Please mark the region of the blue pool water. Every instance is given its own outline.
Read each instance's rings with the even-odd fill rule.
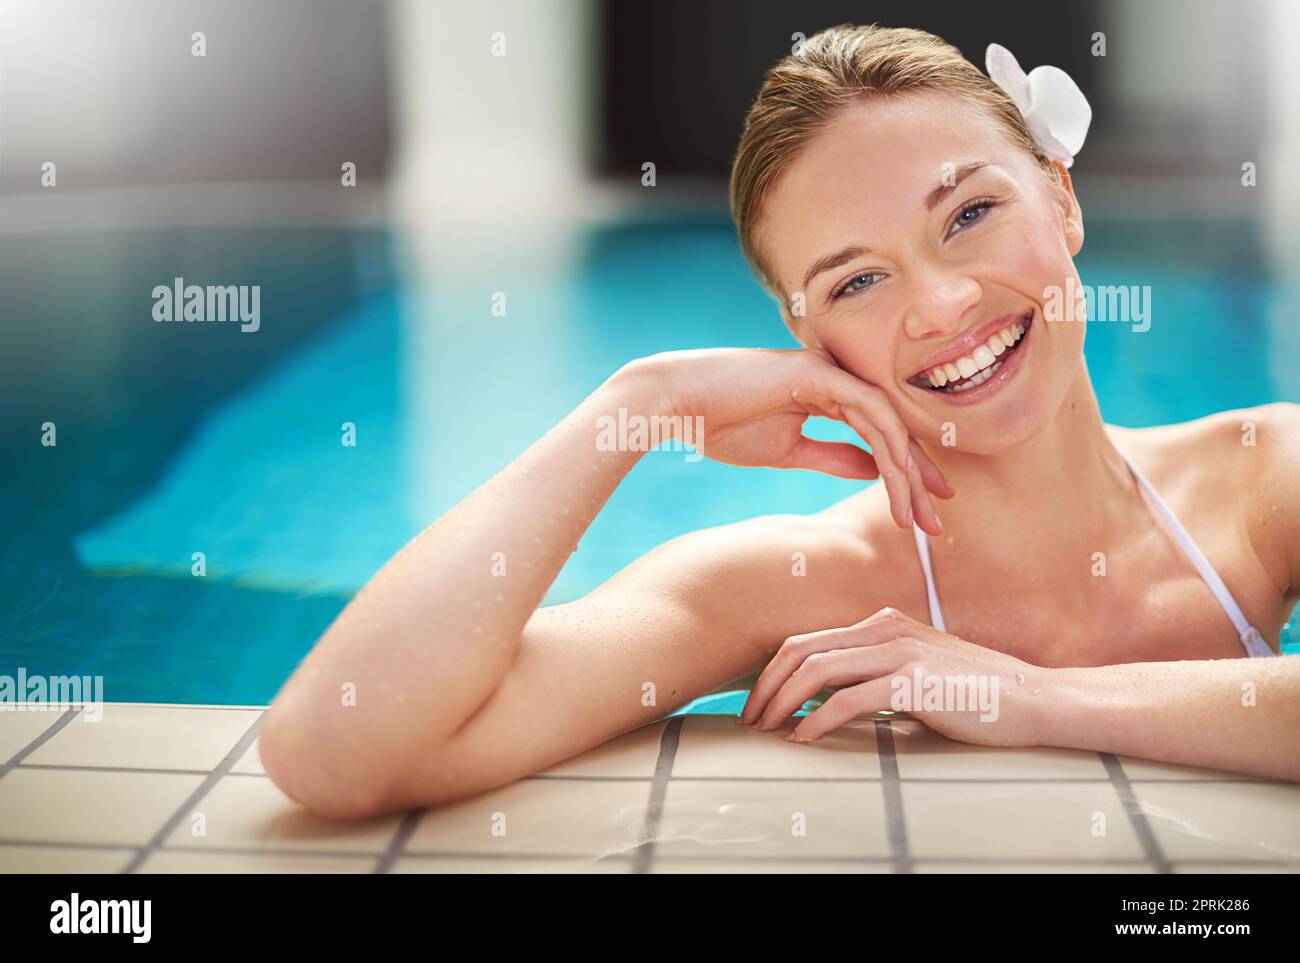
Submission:
[[[728,223],[703,222],[629,225],[592,231],[564,272],[512,279],[507,318],[488,312],[490,285],[442,284],[412,268],[398,238],[372,231],[113,232],[0,238],[5,383],[0,505],[0,673],[103,675],[108,700],[265,704],[352,593],[407,540],[541,435],[621,363],[655,351],[702,346],[791,346],[772,306],[750,278]],[[1284,318],[1296,315],[1271,282],[1188,247],[1185,225],[1139,240],[1121,225],[1089,229],[1090,254],[1080,264],[1085,283],[1151,285],[1154,324],[1141,335],[1122,325],[1091,325],[1086,352],[1107,420],[1137,426],[1184,420],[1227,408],[1300,398],[1300,371],[1277,363]],[[577,598],[648,549],[677,534],[762,513],[815,511],[857,489],[858,484],[809,473],[745,470],[658,451],[647,457],[611,499],[548,594],[548,603]],[[230,327],[154,323],[148,292],[177,275],[199,283],[256,283],[262,285],[263,328],[251,335]],[[821,437],[852,437],[842,426],[822,421],[813,431]],[[39,444],[44,422],[57,425],[57,446]],[[356,447],[339,443],[344,422],[356,425]],[[193,575],[194,553],[204,553],[206,575]],[[1300,648],[1293,625],[1284,637],[1289,650]]]

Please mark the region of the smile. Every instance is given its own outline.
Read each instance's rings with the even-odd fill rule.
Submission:
[[[914,387],[944,395],[949,400],[960,403],[972,402],[990,394],[1006,382],[1020,365],[1020,354],[1031,328],[1034,313],[1031,309],[1023,315],[995,329],[967,353],[923,369],[907,380]],[[962,396],[992,381],[996,383],[968,398]]]

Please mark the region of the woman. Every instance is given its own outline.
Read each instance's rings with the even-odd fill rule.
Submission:
[[[1166,427],[1130,431],[1103,424],[1082,353],[1085,325],[1044,312],[1050,292],[1075,290],[1084,225],[1064,156],[1041,117],[1026,118],[1004,90],[941,40],[919,31],[840,27],[818,35],[772,70],[747,119],[731,182],[741,245],[803,349],[677,351],[633,361],[602,383],[571,415],[402,550],[363,589],[298,668],[267,715],[260,745],[267,772],[286,793],[325,815],[357,816],[465,797],[551,766],[762,668],[740,721],[764,730],[784,726],[806,700],[828,686],[838,691],[789,734],[810,741],[862,713],[898,707],[905,683],[974,678],[998,693],[997,712],[916,702],[912,714],[950,738],[986,745],[1077,747],[1300,781],[1300,661],[1272,656],[1300,583],[1300,407],[1282,403]],[[579,601],[539,609],[540,601],[593,518],[643,453],[603,443],[600,421],[620,413],[704,424],[703,453],[731,465],[810,469],[876,484],[813,516],[771,516],[691,533],[656,548]],[[871,448],[806,439],[800,426],[813,414],[849,423]]]

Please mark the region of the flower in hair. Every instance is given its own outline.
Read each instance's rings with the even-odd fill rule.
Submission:
[[[1019,109],[1032,136],[1046,154],[1061,161],[1068,169],[1085,140],[1092,116],[1090,105],[1081,90],[1069,75],[1057,67],[1046,65],[1036,67],[1027,75],[1010,51],[997,44],[989,44],[986,54],[986,67],[989,77],[1009,95]]]

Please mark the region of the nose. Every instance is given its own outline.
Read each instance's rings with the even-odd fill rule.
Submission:
[[[932,262],[912,271],[907,290],[910,306],[905,319],[905,331],[910,338],[921,340],[938,336],[945,337],[960,333],[968,324],[967,313],[979,303],[982,297],[982,287],[962,267]]]

